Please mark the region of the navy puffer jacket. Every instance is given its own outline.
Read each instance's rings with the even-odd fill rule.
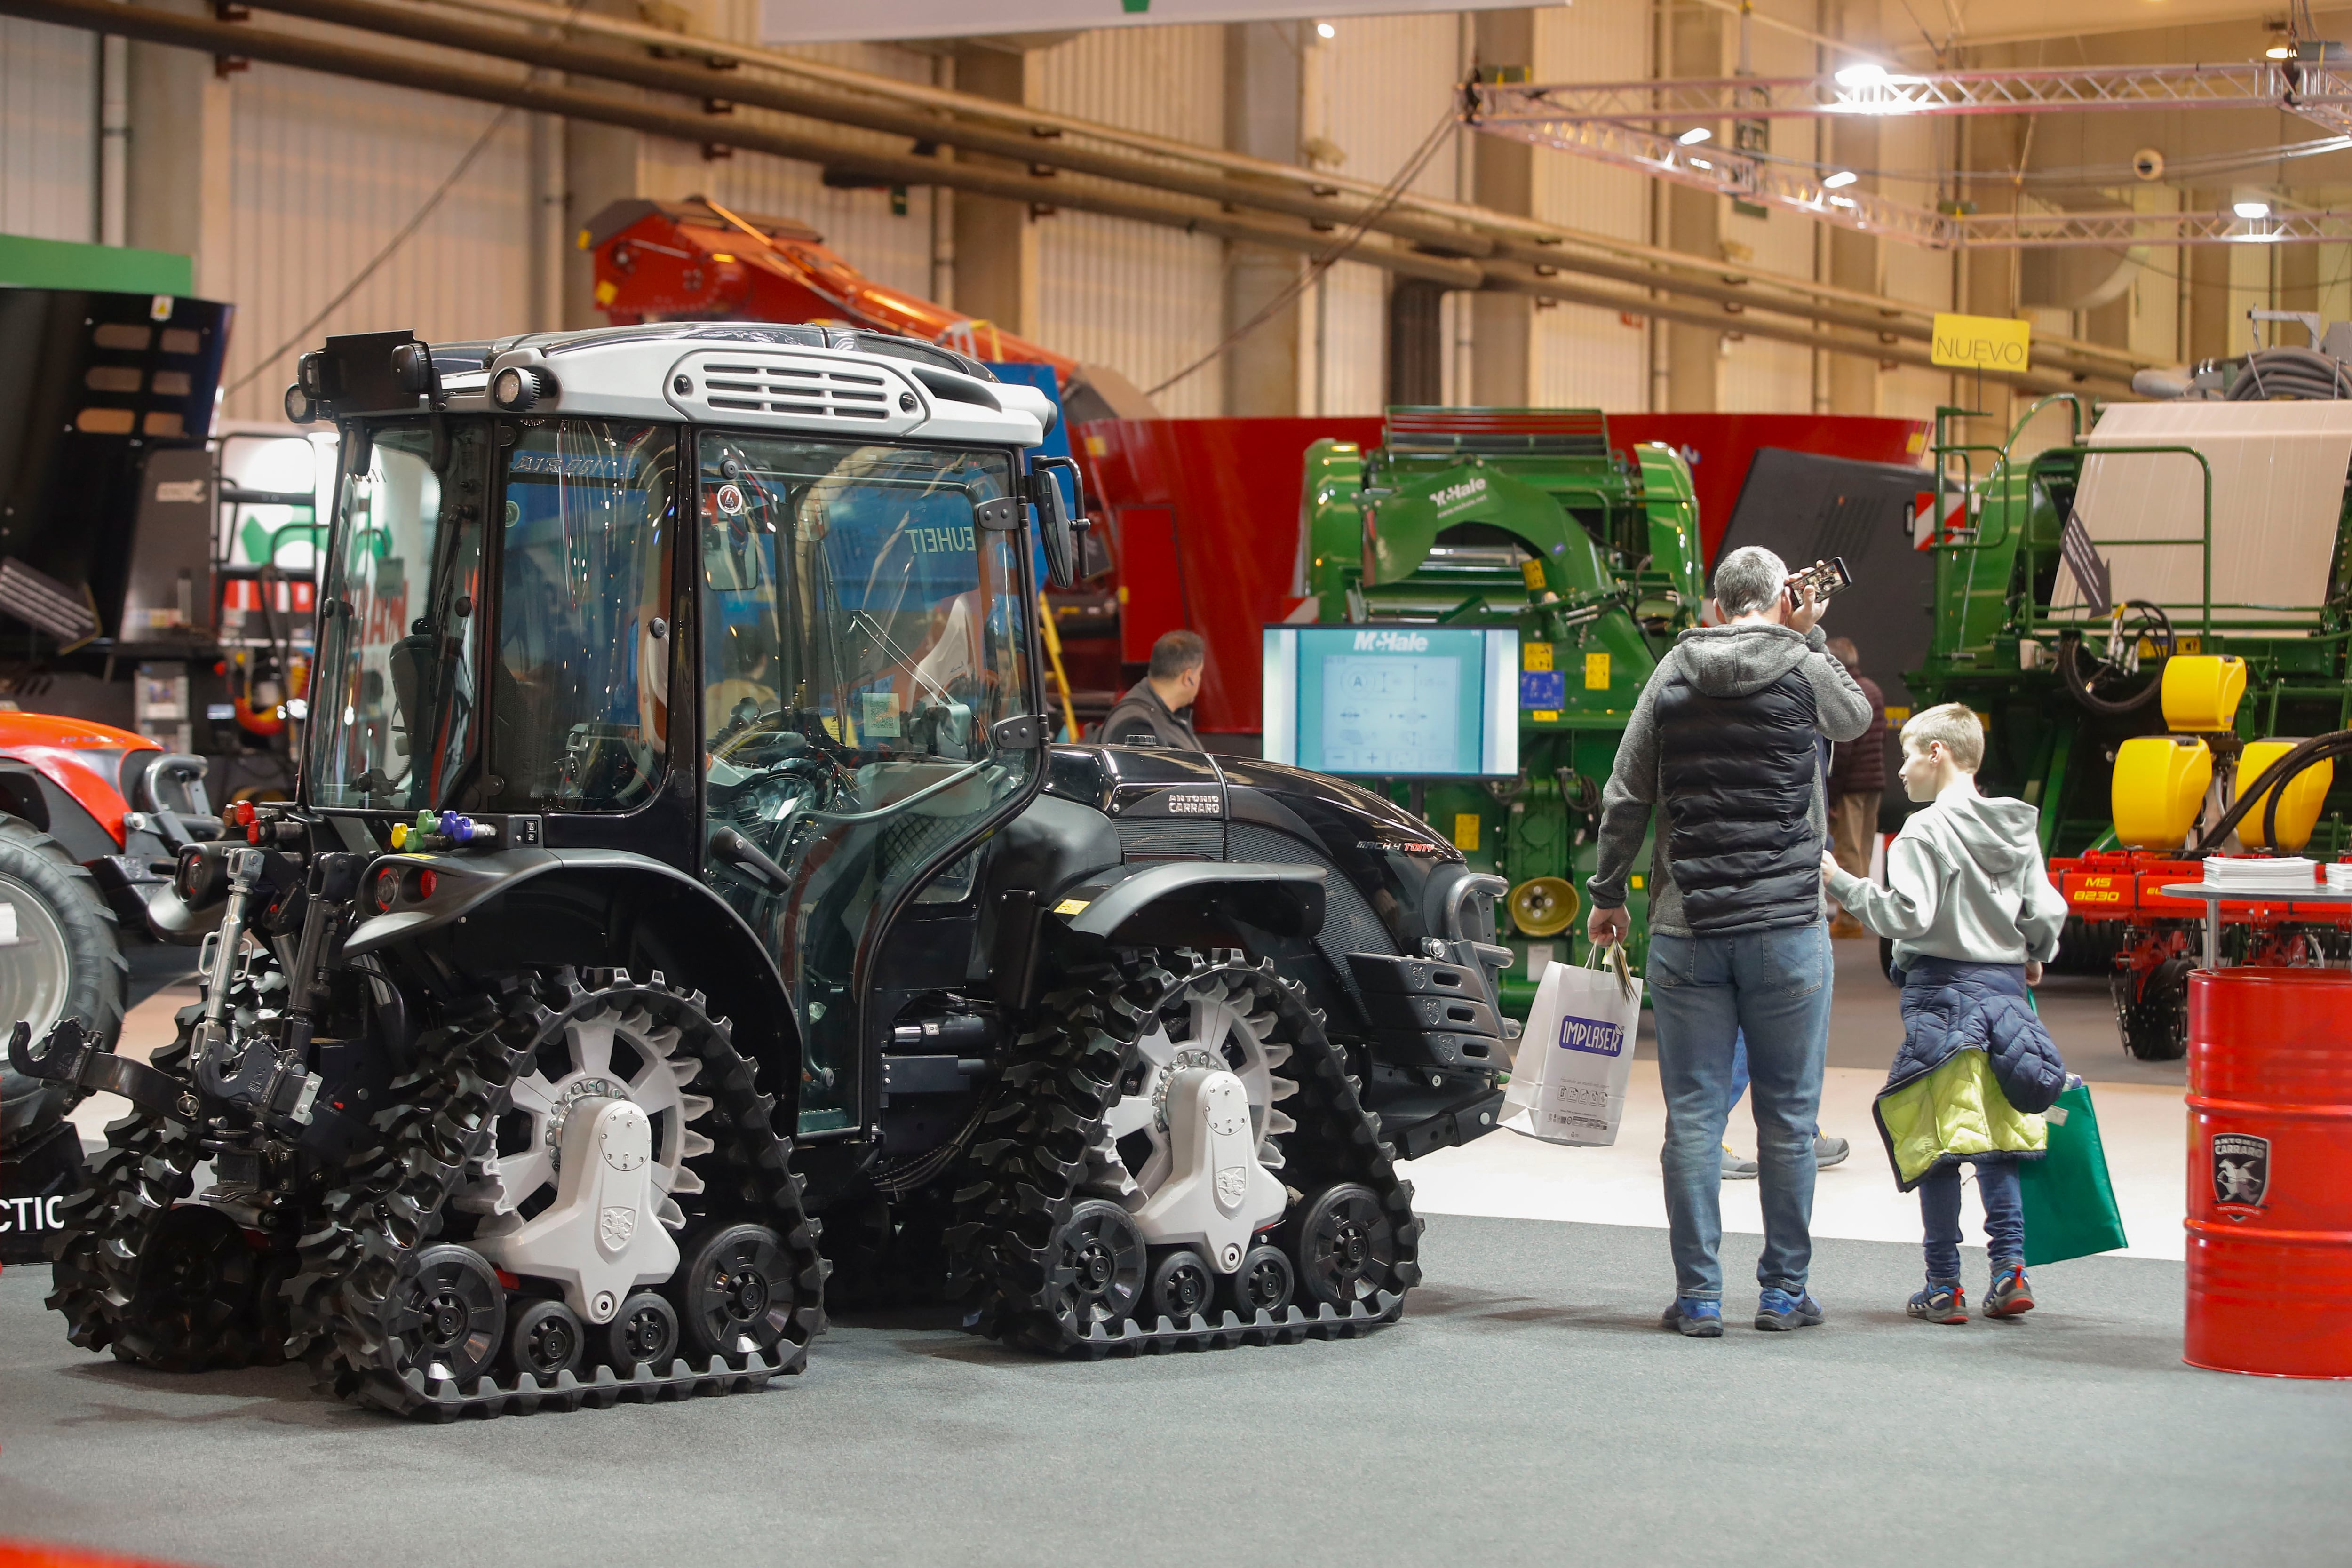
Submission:
[[[1921,956],[1906,972],[1900,1005],[1906,1033],[1885,1085],[1889,1090],[1936,1068],[1958,1049],[1983,1049],[2002,1094],[2015,1110],[2033,1114],[2048,1110],[2066,1085],[2066,1068],[2051,1036],[2028,1001],[2021,966],[1970,963]]]

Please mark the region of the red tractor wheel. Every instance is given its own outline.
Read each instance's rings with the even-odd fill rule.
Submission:
[[[0,1032],[23,1019],[37,1038],[68,1014],[77,1017],[110,1050],[121,1030],[127,1000],[128,967],[118,944],[115,916],[104,902],[93,877],[54,839],[20,818],[0,815]],[[0,1064],[0,1152],[16,1149],[56,1122],[66,1110],[66,1089],[28,1079]]]

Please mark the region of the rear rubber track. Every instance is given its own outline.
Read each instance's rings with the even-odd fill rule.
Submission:
[[[1396,1174],[1393,1155],[1300,985],[1236,952],[1124,953],[1069,975],[1041,1003],[1034,1026],[1017,1038],[954,1194],[955,1216],[948,1236],[953,1267],[950,1289],[976,1317],[979,1332],[1024,1348],[1077,1358],[1351,1337],[1402,1316],[1404,1292],[1421,1280],[1417,1245],[1423,1226],[1412,1211],[1412,1186]],[[1298,1124],[1281,1142],[1294,1211],[1304,1194],[1333,1181],[1360,1182],[1376,1194],[1394,1230],[1393,1289],[1340,1309],[1324,1302],[1257,1312],[1246,1321],[1229,1308],[1216,1317],[1071,1330],[1048,1305],[1052,1247],[1073,1208],[1088,1195],[1089,1156],[1140,1037],[1163,1006],[1204,980],[1247,989],[1276,1013],[1278,1035],[1293,1050],[1284,1072],[1298,1088],[1281,1106]]]

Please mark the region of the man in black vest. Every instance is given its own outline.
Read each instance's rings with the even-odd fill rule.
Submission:
[[[1869,727],[1871,705],[1843,664],[1826,653],[1815,601],[1790,602],[1786,564],[1771,552],[1750,546],[1726,555],[1714,574],[1717,624],[1686,630],[1654,672],[1627,726],[1602,801],[1588,933],[1596,943],[1622,940],[1631,927],[1624,905],[1640,846],[1656,816],[1648,886],[1651,939],[1647,973],[1668,1120],[1663,1162],[1677,1297],[1663,1321],[1689,1336],[1721,1335],[1720,1146],[1728,1110],[1735,1039],[1745,1030],[1757,1129],[1765,1243],[1759,1265],[1758,1329],[1784,1330],[1820,1323],[1822,1312],[1807,1290],[1817,1122],[1833,973],[1819,873],[1828,822],[1817,737],[1851,742]]]

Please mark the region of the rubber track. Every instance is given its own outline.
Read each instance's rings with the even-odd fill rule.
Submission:
[[[188,1373],[268,1364],[282,1358],[258,1315],[236,1316],[203,1332],[181,1318],[143,1321],[134,1310],[140,1264],[165,1212],[193,1191],[192,1170],[205,1158],[197,1130],[137,1110],[107,1128],[109,1148],[91,1163],[89,1184],[62,1205],[66,1225],[54,1247],[53,1290],[47,1303],[68,1319],[69,1342],[91,1351],[110,1347],[117,1358],[165,1371]],[[179,1010],[175,1041],[153,1053],[151,1065],[185,1083],[190,1040],[203,1010],[201,1002]],[[236,1005],[250,1008],[253,990],[242,978],[231,987]],[[266,1269],[265,1257],[255,1258],[254,1267]]]
[[[751,1390],[804,1369],[809,1340],[824,1330],[821,1291],[827,1267],[817,1252],[817,1226],[804,1214],[800,1180],[789,1171],[790,1142],[773,1131],[773,1098],[757,1091],[752,1066],[732,1046],[729,1023],[707,1018],[702,994],[674,991],[657,971],[642,985],[618,970],[593,992],[567,971],[539,985],[509,983],[502,1004],[483,1019],[420,1037],[418,1070],[394,1089],[400,1104],[374,1119],[384,1146],[360,1163],[328,1205],[328,1221],[302,1240],[303,1272],[288,1286],[312,1332],[311,1363],[324,1387],[396,1414],[430,1420],[563,1410]],[[548,1385],[527,1374],[457,1385],[397,1368],[397,1351],[383,1321],[409,1256],[441,1232],[442,1209],[472,1163],[490,1154],[514,1077],[541,1040],[575,1012],[610,1005],[616,993],[681,1028],[681,1047],[694,1050],[703,1064],[690,1089],[713,1101],[698,1126],[718,1147],[697,1163],[708,1193],[732,1198],[730,1211],[772,1226],[793,1260],[802,1304],[779,1355],[733,1364],[716,1357],[698,1369],[680,1358],[661,1374],[644,1368],[626,1379],[600,1367],[586,1381],[566,1373]]]
[[[1423,1223],[1412,1214],[1412,1186],[1396,1175],[1392,1154],[1300,986],[1263,963],[1178,952],[1163,965],[1156,955],[1129,955],[1072,976],[1040,1005],[1040,1026],[1022,1035],[1000,1079],[1004,1096],[991,1110],[955,1200],[956,1218],[948,1237],[957,1266],[951,1289],[977,1311],[980,1332],[1025,1348],[1078,1358],[1350,1337],[1402,1316],[1404,1291],[1421,1280],[1417,1249]],[[1245,1321],[1228,1309],[1215,1321],[1123,1322],[1115,1332],[1095,1325],[1082,1337],[1058,1320],[1045,1300],[1052,1245],[1083,1192],[1089,1146],[1134,1056],[1135,1043],[1160,1008],[1199,978],[1229,975],[1272,1005],[1293,1055],[1282,1071],[1299,1087],[1281,1106],[1299,1125],[1283,1140],[1285,1181],[1308,1192],[1334,1181],[1360,1181],[1378,1194],[1395,1229],[1397,1289],[1340,1310],[1318,1302],[1312,1312],[1297,1304]]]

